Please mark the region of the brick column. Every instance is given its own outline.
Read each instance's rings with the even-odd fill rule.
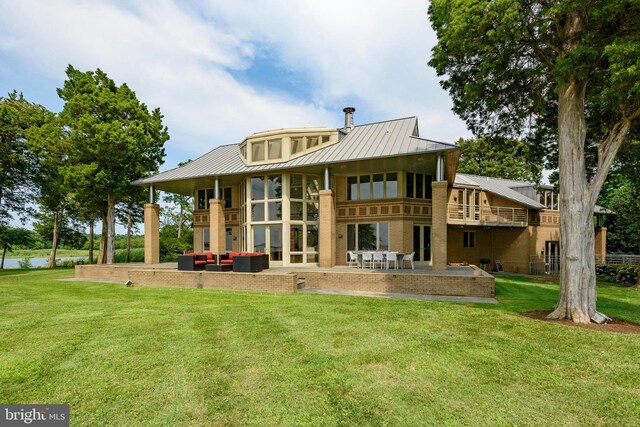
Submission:
[[[434,270],[446,270],[447,266],[447,185],[447,181],[434,181],[432,184],[432,228],[431,230],[432,266]]]
[[[145,227],[144,246],[145,254],[144,256],[145,264],[155,264],[160,262],[159,245],[159,204],[144,204],[144,223]]]
[[[331,267],[335,266],[336,256],[336,224],[334,200],[332,190],[321,190],[319,194],[319,200],[320,204],[319,209],[319,235],[319,267]]]
[[[214,254],[222,254],[226,253],[225,242],[225,228],[224,205],[224,200],[216,199],[212,199],[209,201],[210,211],[210,251]]]
[[[595,255],[599,255],[606,256],[606,245],[607,227],[596,227],[595,230]]]

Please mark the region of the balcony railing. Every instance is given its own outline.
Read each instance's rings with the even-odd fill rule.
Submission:
[[[528,225],[528,213],[527,209],[521,208],[502,207],[494,206],[477,206],[454,204],[448,204],[448,212],[447,216],[449,224],[472,225],[519,227],[524,227]]]

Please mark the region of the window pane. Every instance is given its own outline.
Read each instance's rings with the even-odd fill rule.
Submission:
[[[375,224],[358,224],[358,250],[376,250],[376,235]]]
[[[308,202],[307,205],[307,221],[318,221],[319,215],[319,210],[318,203],[316,202]]]
[[[198,200],[197,209],[206,209],[206,201],[205,203],[206,197],[206,191],[204,190],[198,190]]]
[[[303,225],[290,225],[290,251],[295,252],[299,252],[303,251]]]
[[[414,196],[414,174],[412,173],[407,173],[406,176],[406,197],[409,198],[413,198]]]
[[[373,198],[376,199],[380,199],[384,198],[384,175],[382,174],[374,174],[373,177]]]
[[[432,176],[430,175],[425,175],[425,198],[428,199],[432,199]]]
[[[303,219],[303,209],[304,203],[302,202],[292,201],[290,207],[291,205],[291,210],[290,214],[291,220],[298,220],[302,221]]]
[[[268,199],[280,199],[282,196],[282,182],[281,175],[270,175],[268,178]]]
[[[314,137],[306,137],[307,141],[307,149],[309,149],[315,147],[319,145],[319,140],[317,136],[312,136]]]
[[[355,224],[348,224],[347,227],[347,250],[357,250],[356,247],[355,240],[356,234],[356,228]]]
[[[416,174],[416,189],[415,187],[416,198],[424,198],[423,187],[424,179],[423,181],[424,175],[420,174]]]
[[[347,178],[347,200],[357,200],[357,177],[353,176]]]
[[[282,139],[276,139],[276,140],[272,140],[268,141],[268,159],[270,160],[279,159],[282,157],[281,152]]]
[[[207,189],[206,192],[206,205],[208,209],[209,203],[209,201],[214,198],[214,193],[213,189]]]
[[[282,218],[282,202],[268,202],[268,220],[271,221],[281,220]]]
[[[379,240],[378,247],[379,249],[388,250],[389,250],[389,242],[388,223],[379,223],[378,226],[379,235],[378,236]]]
[[[309,199],[318,200],[320,180],[318,176],[307,176],[307,198]]]
[[[386,197],[389,198],[397,198],[398,196],[398,192],[397,173],[388,173],[386,176]]]
[[[265,195],[264,190],[264,177],[260,176],[261,177],[251,177],[251,200],[263,200]]]
[[[309,251],[317,252],[319,247],[319,230],[317,225],[307,225],[307,246],[306,250]]]
[[[298,137],[294,138],[291,138],[291,154],[295,154],[301,152],[303,149],[302,142],[302,138]]]
[[[270,240],[269,244],[270,254],[270,259],[274,261],[278,261],[282,260],[282,225],[272,225],[269,227],[270,231]]]
[[[225,231],[225,250],[228,252],[232,250],[232,244],[233,240],[232,229],[230,228],[226,228]]]
[[[317,263],[318,261],[318,254],[309,254],[309,253],[305,256],[307,256],[307,263]]]
[[[290,197],[296,199],[303,199],[303,175],[297,175],[293,174],[291,175],[290,192]]]
[[[371,186],[370,179],[371,181],[370,175],[364,175],[360,176],[360,199],[363,200],[370,199],[371,197]]]
[[[294,253],[294,255],[290,255],[290,263],[295,264],[299,263],[303,263],[303,255],[299,254],[295,255]]]
[[[252,161],[260,161],[265,160],[265,144],[264,140],[259,142],[255,142],[251,144],[252,148]]]
[[[243,158],[246,159],[247,150],[246,148],[246,144],[244,144],[240,147],[240,151]]]
[[[266,226],[261,225],[252,227],[253,231],[253,251],[260,252],[265,252],[266,244]]]
[[[231,187],[225,187],[227,188],[223,188],[223,198],[225,202],[224,205],[225,208],[231,208],[232,206],[232,191]]]
[[[330,141],[330,137],[329,135],[325,135],[321,137],[321,144],[324,144],[329,142]]]
[[[208,228],[204,228],[203,231],[203,251],[209,251],[210,249],[210,229]]]
[[[260,202],[258,203],[253,203],[251,206],[251,220],[254,221],[264,221],[264,203]]]

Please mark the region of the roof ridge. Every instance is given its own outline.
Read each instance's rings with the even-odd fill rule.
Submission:
[[[457,148],[460,148],[460,146],[454,143],[450,143],[439,141],[434,140],[426,138],[410,135],[409,137],[411,138],[418,139],[430,142],[441,144]]]
[[[536,183],[528,181],[515,179],[502,178],[489,176],[473,174],[462,173],[460,172],[456,172],[456,174],[467,176],[469,177],[486,178],[493,179],[491,180],[504,181],[519,182],[525,184],[537,185]]]
[[[353,126],[355,127],[359,127],[377,124],[403,120],[412,119],[416,119],[417,121],[417,116],[406,116],[408,117],[404,117],[395,119],[384,120],[375,122],[367,123],[356,125]],[[343,129],[345,128],[341,128],[339,129]]]

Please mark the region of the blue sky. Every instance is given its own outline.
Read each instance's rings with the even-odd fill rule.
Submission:
[[[340,127],[343,123],[342,107],[356,106],[355,124],[416,115],[419,119],[421,136],[447,142],[471,136],[463,122],[451,112],[451,101],[427,63],[436,38],[429,25],[426,0],[405,0],[398,2],[367,0],[280,1],[276,0],[211,0],[195,2],[175,0],[126,1],[122,0],[60,1],[0,0],[0,95],[15,90],[22,91],[28,100],[42,104],[56,112],[63,107],[55,92],[65,79],[64,71],[68,63],[81,70],[102,69],[119,84],[125,81],[150,108],[160,107],[172,138],[166,145],[167,157],[161,170],[174,167],[178,162],[197,157],[221,144],[237,143],[254,132],[284,127],[315,126]]]

